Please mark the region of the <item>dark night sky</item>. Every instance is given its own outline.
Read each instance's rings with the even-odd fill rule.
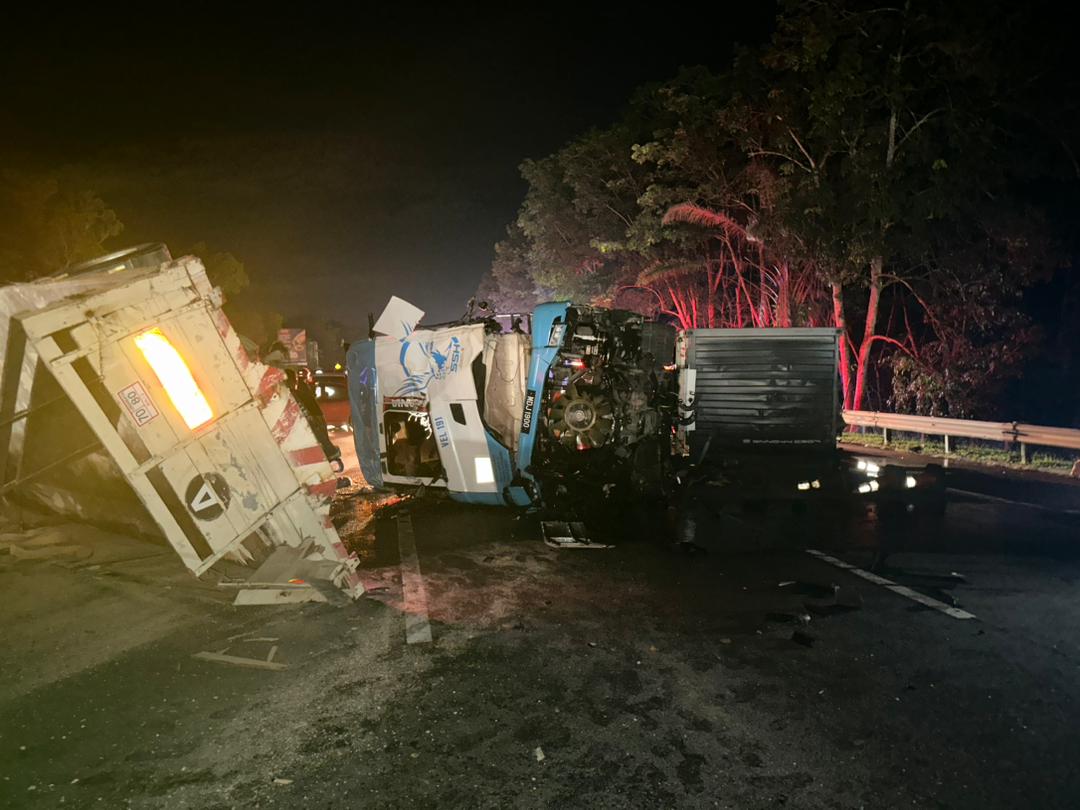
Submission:
[[[427,309],[431,321],[460,315],[525,192],[516,168],[524,158],[544,156],[590,126],[608,124],[638,84],[669,77],[683,64],[722,66],[730,60],[733,41],[751,42],[767,36],[775,12],[770,3],[749,8],[716,4],[707,20],[696,7],[598,10],[545,7],[545,12],[388,12],[346,17],[327,9],[277,16],[260,9],[257,19],[224,18],[213,6],[175,5],[175,20],[143,24],[110,20],[97,8],[87,17],[52,16],[5,26],[1,47],[0,166],[70,171],[109,202],[128,226],[121,242],[167,241],[175,252],[200,240],[244,258],[254,285],[248,299],[283,313],[299,326],[334,317],[361,332],[368,311],[378,311],[393,292]]]

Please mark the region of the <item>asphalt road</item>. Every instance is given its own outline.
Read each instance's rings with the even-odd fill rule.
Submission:
[[[1046,507],[1052,509],[1080,514],[1080,481],[1058,472],[977,464],[958,457],[945,458],[879,448],[862,447],[858,445],[844,445],[851,454],[885,458],[885,460],[917,467],[930,463],[943,464],[948,470],[950,486],[959,494],[977,493],[985,497]]]
[[[539,541],[534,523],[503,510],[463,507],[432,498],[391,513],[349,539],[362,551],[368,595],[349,607],[233,608],[220,590],[189,578],[167,550],[99,536],[93,556],[74,565],[0,557],[0,807],[304,807],[1074,807],[1080,804],[1080,705],[1080,522],[1074,515],[955,494],[944,519],[914,516],[884,527],[872,510],[847,517],[777,508],[747,514],[716,511],[704,489],[677,521],[641,504],[608,517],[604,533],[618,542],[607,550],[554,550]],[[192,658],[203,650],[263,659],[272,645],[284,671],[233,667]],[[337,520],[347,534],[356,500],[338,505]],[[691,518],[694,545],[675,545],[669,536],[686,535]]]

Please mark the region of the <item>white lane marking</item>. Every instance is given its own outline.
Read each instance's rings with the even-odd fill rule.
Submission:
[[[977,618],[974,614],[947,604],[880,576],[856,567],[839,559],[813,549],[807,549],[807,553],[823,561],[848,571],[868,581],[886,588],[886,589],[959,620],[965,620]]]
[[[397,527],[401,564],[403,596],[405,616],[406,638],[408,644],[433,642],[428,613],[426,591],[420,570],[410,515],[404,514],[397,517]]]
[[[958,489],[950,487],[947,491],[951,493],[972,497],[979,499],[1007,504],[1037,510],[1072,515],[1080,515],[1080,510],[1070,509],[1059,509],[1029,502],[1017,501],[977,492]]]

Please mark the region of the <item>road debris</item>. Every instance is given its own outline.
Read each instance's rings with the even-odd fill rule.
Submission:
[[[785,623],[808,624],[811,620],[811,616],[807,613],[803,612],[797,613],[769,612],[765,617],[767,621],[778,623]]]
[[[960,607],[960,600],[953,594],[940,588],[928,588],[927,591],[930,596],[952,607]]]
[[[791,637],[792,641],[806,647],[813,647],[816,638],[802,630],[795,630]]]
[[[541,747],[537,746],[533,752],[537,762],[541,762],[545,760],[545,755]]]
[[[288,665],[274,660],[279,648],[275,643],[270,649],[265,659],[261,659],[226,654],[231,647],[227,646],[217,651],[202,651],[191,655],[196,659],[237,666],[276,671],[287,669]],[[247,639],[244,641],[263,641],[263,639]]]
[[[861,592],[857,590],[847,587],[842,587],[837,589],[834,599],[836,605],[846,608],[853,609],[861,609],[865,603]]]
[[[37,547],[29,547],[17,544],[10,544],[8,548],[9,553],[17,559],[35,560],[64,559],[86,559],[92,556],[93,550],[85,546],[67,545],[53,545]]]
[[[564,521],[542,521],[541,526],[545,544],[551,547],[556,548],[603,549],[611,548],[612,545],[594,542],[590,537],[584,523],[577,521],[568,522]]]
[[[963,574],[953,571],[946,573],[922,569],[903,569],[890,567],[885,573],[894,578],[909,578],[932,582],[940,582],[952,584],[967,584],[968,580]]]
[[[833,584],[825,585],[802,581],[786,581],[778,583],[778,587],[789,589],[792,593],[818,599],[833,598],[839,589],[839,585]]]
[[[282,778],[278,777],[273,779],[272,781],[273,785],[282,786],[292,785],[294,780],[286,778]]]
[[[969,620],[977,618],[974,614],[930,597],[907,586],[901,585],[872,572],[860,569],[842,560],[824,553],[815,549],[807,549],[806,553],[820,560],[850,573],[874,584],[881,586],[895,594],[902,596],[925,606],[941,612],[957,620]]]
[[[805,607],[812,615],[820,617],[824,617],[856,611],[861,607],[851,605],[835,603],[827,604],[822,604],[806,603]]]
[[[75,525],[45,526],[23,532],[13,532],[0,534],[0,551],[7,550],[14,558],[27,560],[72,559],[80,560],[90,558],[94,552],[93,545],[89,542],[79,542],[87,532],[83,527]]]
[[[242,639],[246,642],[262,642],[271,643],[279,641],[279,637],[254,637],[248,638],[247,636],[251,635],[249,632],[228,637],[227,641],[234,641]]]

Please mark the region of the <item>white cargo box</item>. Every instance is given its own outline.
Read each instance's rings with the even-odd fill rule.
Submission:
[[[354,555],[348,553],[330,522],[329,505],[337,479],[299,406],[285,385],[283,371],[251,361],[221,309],[220,294],[210,285],[200,260],[189,257],[146,268],[107,268],[68,278],[49,279],[0,289],[0,356],[4,375],[0,381],[0,458],[3,471],[2,492],[30,482],[38,472],[25,466],[26,446],[34,431],[65,431],[65,427],[33,416],[50,403],[34,401],[41,373],[53,377],[185,564],[199,575],[224,557],[243,562],[263,562],[277,546],[292,547],[298,565],[317,572],[355,597],[362,592]],[[88,450],[71,447],[71,460]]]

